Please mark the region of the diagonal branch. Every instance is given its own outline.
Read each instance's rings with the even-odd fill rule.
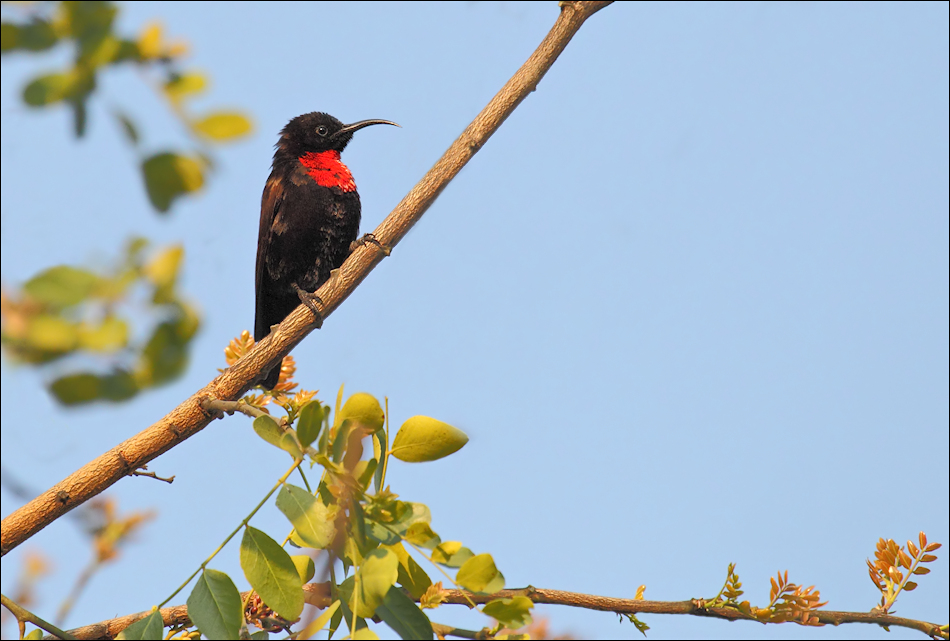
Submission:
[[[202,409],[202,402],[209,399],[236,400],[255,384],[261,373],[277,365],[314,327],[314,317],[308,308],[301,305],[268,336],[259,343],[244,357],[153,425],[85,465],[62,481],[3,519],[0,554],[4,555],[66,513],[93,497],[207,426],[219,413]],[[533,54],[488,104],[422,179],[404,198],[373,233],[380,246],[369,243],[357,248],[340,269],[318,292],[325,318],[343,302],[422,216],[442,191],[522,101],[537,87],[538,83],[586,20],[610,2],[562,2],[559,16],[551,30]]]

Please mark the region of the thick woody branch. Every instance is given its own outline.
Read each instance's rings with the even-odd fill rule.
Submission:
[[[473,603],[480,605],[496,599],[526,596],[536,604],[550,604],[623,614],[666,614],[700,616],[732,621],[755,621],[734,608],[708,608],[701,599],[669,602],[606,597],[556,590],[528,587],[529,588],[504,590],[493,594],[476,594],[460,590],[446,590],[442,592],[443,603],[469,606]],[[948,639],[947,633],[937,624],[877,613],[825,611],[819,610],[808,611],[824,624],[864,623],[915,629],[935,639]],[[123,629],[150,613],[144,612],[71,630],[67,633],[78,639],[112,639]],[[331,603],[329,583],[304,585],[306,602],[320,609],[328,607]],[[191,625],[185,605],[160,610],[166,626],[177,625],[186,626]],[[478,639],[478,631],[459,630],[455,633],[447,626],[440,626],[440,631],[447,635]]]
[[[259,381],[261,373],[273,367],[313,330],[315,318],[308,308],[301,305],[268,336],[259,343],[244,357],[153,425],[102,455],[3,519],[0,554],[4,555],[57,519],[204,428],[221,413],[204,409],[201,404],[207,400],[235,401]],[[373,232],[380,246],[368,243],[356,249],[336,274],[317,293],[324,304],[324,319],[344,301],[421,217],[441,192],[539,82],[585,21],[610,2],[563,2],[556,23],[535,52],[449,148],[442,157]]]

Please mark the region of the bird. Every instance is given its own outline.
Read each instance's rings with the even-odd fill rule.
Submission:
[[[341,153],[358,130],[373,125],[398,125],[392,121],[376,119],[363,120],[347,125],[327,113],[313,112],[292,118],[282,130],[275,148],[271,172],[263,189],[257,252],[255,285],[256,295],[254,338],[257,342],[268,335],[272,326],[280,323],[301,303],[307,304],[322,323],[315,292],[347,258],[358,235],[361,213],[360,200],[352,174],[341,160]],[[271,391],[278,382],[280,367],[278,363],[258,384]]]

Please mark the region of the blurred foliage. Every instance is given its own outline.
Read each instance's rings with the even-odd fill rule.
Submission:
[[[116,500],[109,497],[98,497],[88,503],[86,507],[89,534],[92,540],[92,558],[86,568],[80,573],[72,590],[59,607],[56,622],[63,623],[94,575],[107,565],[118,560],[123,547],[128,544],[147,522],[154,517],[154,513],[133,511],[127,514],[119,515]]]
[[[64,265],[49,268],[27,281],[19,291],[0,290],[0,338],[6,354],[18,362],[34,365],[52,366],[59,375],[49,383],[50,392],[64,405],[73,405],[100,400],[121,401],[132,397],[142,390],[172,381],[183,373],[188,361],[188,348],[199,327],[199,317],[196,310],[180,296],[177,288],[183,250],[179,244],[146,255],[147,240],[135,239],[129,243],[119,264],[108,270],[100,272]],[[82,371],[61,375],[63,361],[70,356],[91,355],[109,360],[108,372]],[[144,312],[155,319],[155,324],[148,336],[136,337],[130,329],[129,311]]]
[[[146,523],[154,517],[154,512],[135,512],[120,514],[115,499],[107,497],[97,497],[74,512],[83,532],[88,538],[91,549],[91,559],[85,568],[79,573],[72,587],[57,609],[57,622],[61,625],[89,585],[92,578],[109,564],[119,560],[122,549],[132,542]],[[51,563],[43,554],[32,550],[27,552],[20,574],[11,593],[14,601],[24,607],[35,607],[39,600],[36,594],[36,583],[51,574]],[[43,639],[42,630],[35,629],[23,638]],[[6,625],[9,612],[3,609],[3,624]],[[3,638],[17,638],[4,631]]]
[[[147,154],[140,151],[140,165],[150,203],[161,213],[167,212],[178,197],[197,191],[204,185],[207,171],[212,165],[208,145],[230,142],[246,135],[252,130],[251,120],[236,110],[221,110],[192,116],[187,109],[189,99],[203,92],[208,84],[207,76],[195,71],[184,71],[179,67],[189,48],[184,42],[166,40],[161,25],[155,22],[146,25],[138,36],[124,36],[115,31],[119,8],[111,2],[23,2],[5,4],[0,43],[3,55],[16,53],[37,54],[63,45],[73,49],[72,63],[68,68],[37,74],[23,89],[24,104],[35,109],[63,103],[72,111],[75,136],[83,137],[86,131],[90,99],[98,86],[98,76],[117,65],[130,64],[155,76],[153,84],[200,149],[189,151],[168,150]],[[138,127],[130,116],[116,110],[113,115],[128,141],[138,150],[141,138]]]

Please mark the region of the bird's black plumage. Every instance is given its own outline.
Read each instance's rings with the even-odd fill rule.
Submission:
[[[385,120],[368,120],[346,125],[326,113],[314,112],[293,118],[282,131],[273,160],[272,170],[263,191],[257,253],[255,339],[260,340],[270,332],[270,327],[283,321],[305,298],[304,293],[314,293],[345,260],[358,234],[360,219],[360,200],[352,176],[340,159],[340,154],[358,129],[375,124],[396,124]],[[277,383],[280,368],[275,366],[260,384],[271,390]]]

